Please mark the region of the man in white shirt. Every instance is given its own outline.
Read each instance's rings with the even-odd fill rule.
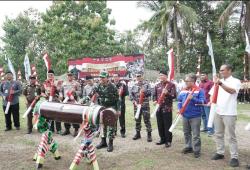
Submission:
[[[231,157],[230,166],[233,167],[237,167],[239,166],[238,155],[238,148],[236,136],[235,131],[237,115],[237,96],[241,85],[240,80],[236,79],[237,78],[232,77],[232,66],[228,65],[229,64],[225,64],[221,66],[220,71],[220,75],[222,76],[222,80],[217,77],[215,78],[214,83],[219,85],[219,89],[218,94],[216,112],[214,121],[215,133],[215,140],[217,149],[216,153],[212,158],[212,160],[215,160],[224,159],[225,147],[224,140],[225,130],[228,130],[230,151]],[[215,88],[212,88],[209,93],[212,97],[213,93],[213,89]]]

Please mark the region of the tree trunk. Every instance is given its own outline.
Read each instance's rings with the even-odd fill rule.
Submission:
[[[181,65],[180,64],[180,47],[178,35],[177,20],[177,16],[176,9],[174,9],[173,17],[174,21],[174,37],[176,49],[177,50],[176,52],[176,56],[175,54],[176,58],[176,73],[179,74],[180,74]]]
[[[250,2],[245,2],[246,8],[245,23],[245,28],[244,32],[246,30],[248,36],[248,40],[250,36],[249,37],[250,33]],[[246,54],[245,57],[244,70],[245,74],[244,72],[244,77],[249,80],[249,60],[250,54]]]

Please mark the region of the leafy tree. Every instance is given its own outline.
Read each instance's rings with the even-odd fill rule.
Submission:
[[[181,1],[182,2],[176,1],[139,1],[138,6],[147,8],[155,12],[148,22],[145,23],[145,27],[150,31],[151,37],[151,41],[159,39],[163,40],[167,47],[167,42],[169,37],[169,33],[171,33],[174,40],[174,46],[176,49],[176,65],[177,65],[176,69],[177,73],[181,73],[181,60],[180,56],[181,50],[181,42],[183,42],[183,38],[181,32],[191,31],[191,27],[197,20],[197,16],[195,12],[192,8],[187,6]]]
[[[55,1],[51,7],[42,16],[42,21],[38,29],[38,34],[39,38],[44,45],[44,51],[48,52],[52,60],[52,64],[55,71],[58,74],[64,73],[67,69],[67,60],[70,58],[77,58],[85,56],[93,57],[106,56],[113,55],[121,52],[122,50],[120,43],[115,39],[115,31],[108,28],[108,24],[114,24],[114,20],[109,20],[109,16],[111,12],[111,10],[107,8],[105,1],[78,1],[80,2],[72,1]]]

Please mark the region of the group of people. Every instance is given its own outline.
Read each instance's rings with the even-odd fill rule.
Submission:
[[[250,81],[244,80],[246,81],[241,80],[241,86],[238,96],[238,100],[239,104],[246,104],[244,103],[249,104],[250,102]]]
[[[130,87],[127,82],[121,80],[119,74],[114,74],[110,80],[108,73],[104,71],[99,74],[99,83],[94,83],[92,76],[86,76],[85,86],[82,89],[79,82],[75,80],[72,72],[67,72],[67,81],[62,82],[54,80],[54,70],[49,70],[47,74],[47,80],[42,84],[38,84],[35,76],[31,75],[29,83],[22,89],[21,84],[17,81],[13,81],[13,76],[11,72],[6,72],[6,81],[2,82],[0,88],[0,95],[3,96],[3,110],[5,110],[10,95],[13,95],[10,108],[7,114],[5,114],[6,126],[5,132],[12,129],[11,122],[11,114],[13,115],[14,125],[18,131],[20,129],[19,116],[19,97],[22,93],[26,96],[27,108],[37,96],[42,96],[46,100],[50,100],[51,93],[55,93],[52,100],[54,102],[63,102],[70,91],[73,97],[69,97],[67,103],[86,104],[94,103],[109,108],[114,108],[117,112],[121,137],[126,137],[125,115],[126,109],[125,97],[128,96],[134,107],[134,116],[140,108],[138,118],[135,118],[135,134],[132,140],[137,140],[141,138],[141,122],[143,117],[147,132],[147,141],[152,143],[152,130],[150,118],[150,106],[149,101],[153,100],[154,105],[159,105],[156,115],[159,135],[159,141],[155,144],[163,145],[167,148],[171,147],[173,136],[169,129],[172,124],[173,101],[177,98],[178,103],[177,105],[179,112],[185,104],[186,100],[190,101],[182,115],[183,119],[182,123],[185,142],[185,146],[182,152],[184,154],[193,153],[195,158],[201,157],[201,141],[200,132],[202,121],[204,126],[203,131],[215,136],[216,152],[212,159],[217,160],[224,158],[225,150],[224,138],[226,130],[228,132],[231,158],[230,162],[230,166],[235,167],[239,166],[237,141],[235,131],[237,115],[237,96],[241,87],[240,81],[232,76],[232,66],[225,64],[220,67],[220,73],[221,79],[218,77],[214,77],[214,81],[209,80],[207,74],[201,74],[199,86],[196,83],[198,77],[194,74],[187,74],[185,77],[185,86],[177,95],[176,85],[172,82],[168,80],[168,72],[164,70],[160,70],[158,79],[160,80],[152,89],[148,81],[145,81],[142,73],[135,74],[136,80]],[[96,147],[97,149],[106,148],[108,152],[113,152],[113,141],[117,133],[117,126],[115,127],[104,127],[100,142]],[[219,85],[216,113],[214,121],[214,125],[211,129],[207,127],[211,104],[210,99],[213,94],[214,84]],[[62,133],[61,122],[52,122],[50,130],[59,134],[66,135],[70,134],[70,124],[64,123],[65,131]],[[28,133],[32,133],[32,112],[28,116]],[[73,124],[74,132],[74,136],[78,134],[79,124]]]

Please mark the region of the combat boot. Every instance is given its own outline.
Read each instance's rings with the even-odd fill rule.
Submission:
[[[133,136],[133,140],[136,140],[141,138],[140,131],[136,131],[136,133],[134,137]]]
[[[152,139],[151,132],[148,132],[147,137],[147,142],[152,142]]]
[[[108,147],[107,150],[108,152],[112,152],[113,150],[113,139],[109,139]]]
[[[96,147],[98,149],[104,148],[108,146],[107,145],[106,139],[107,138],[103,137],[102,136],[101,141]]]

